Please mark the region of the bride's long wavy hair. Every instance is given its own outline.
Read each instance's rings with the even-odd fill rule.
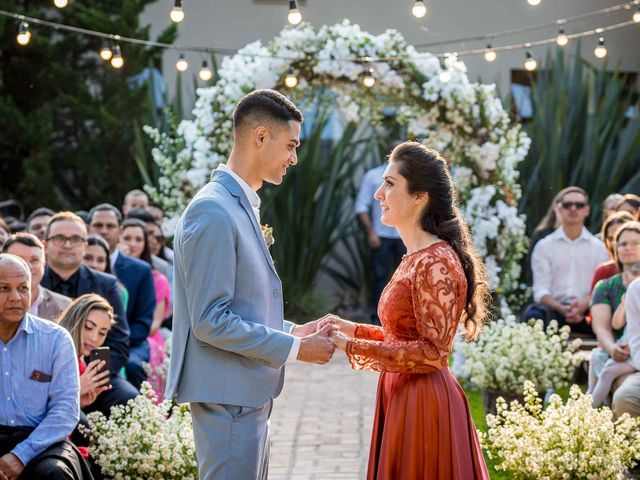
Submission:
[[[423,230],[437,236],[448,243],[458,255],[467,281],[467,298],[462,318],[468,338],[472,339],[476,337],[481,326],[488,317],[491,298],[488,279],[485,267],[473,245],[468,225],[462,216],[457,205],[456,194],[447,163],[438,152],[418,142],[404,142],[393,149],[389,157],[389,161],[397,164],[399,173],[407,180],[409,194],[428,193],[428,202],[420,219],[420,225]]]

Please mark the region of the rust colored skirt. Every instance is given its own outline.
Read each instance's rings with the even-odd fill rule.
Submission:
[[[490,479],[464,392],[448,368],[444,368],[431,374],[392,373],[384,372],[380,376],[368,468],[367,480],[457,480]]]

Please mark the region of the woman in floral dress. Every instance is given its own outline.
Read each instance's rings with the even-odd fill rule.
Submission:
[[[439,154],[419,143],[406,142],[393,149],[381,186],[374,196],[381,203],[383,224],[397,227],[408,252],[383,292],[378,311],[382,326],[361,325],[333,316],[326,319],[340,327],[333,339],[337,347],[345,351],[353,369],[382,371],[379,382],[367,478],[371,480],[419,479],[438,480],[489,479],[488,473],[464,392],[448,368],[448,359],[458,324],[462,320],[468,337],[474,337],[486,315],[489,298],[486,272],[473,247],[467,226],[456,205],[455,194],[447,165]]]

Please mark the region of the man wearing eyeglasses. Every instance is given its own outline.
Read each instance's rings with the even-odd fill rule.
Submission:
[[[532,254],[533,290],[535,303],[527,307],[523,315],[523,319],[540,318],[548,321],[555,318],[561,325],[568,324],[574,332],[592,334],[591,325],[585,321],[591,294],[590,281],[598,265],[608,260],[606,246],[583,226],[590,212],[588,192],[575,186],[564,189],[558,197],[557,204],[562,223],[554,232],[537,243]]]
[[[72,212],[60,212],[52,217],[47,227],[45,246],[47,265],[41,284],[52,291],[72,298],[76,298],[87,293],[95,293],[105,298],[112,305],[116,318],[116,323],[110,331],[104,345],[109,346],[111,355],[111,379],[112,389],[101,393],[90,409],[97,409],[108,415],[110,408],[114,405],[123,404],[138,395],[137,390],[118,374],[129,358],[129,339],[130,333],[117,281],[114,276],[92,270],[82,265],[82,261],[86,248],[87,229],[83,220]]]

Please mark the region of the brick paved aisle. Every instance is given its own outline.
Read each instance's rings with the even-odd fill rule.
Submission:
[[[271,456],[269,474],[269,480],[320,480],[331,479],[356,480],[365,478],[378,374],[369,372],[356,372],[352,370],[342,352],[337,351],[332,362],[323,366],[312,366],[297,362],[287,367],[285,384],[282,394],[276,399],[271,419]]]

